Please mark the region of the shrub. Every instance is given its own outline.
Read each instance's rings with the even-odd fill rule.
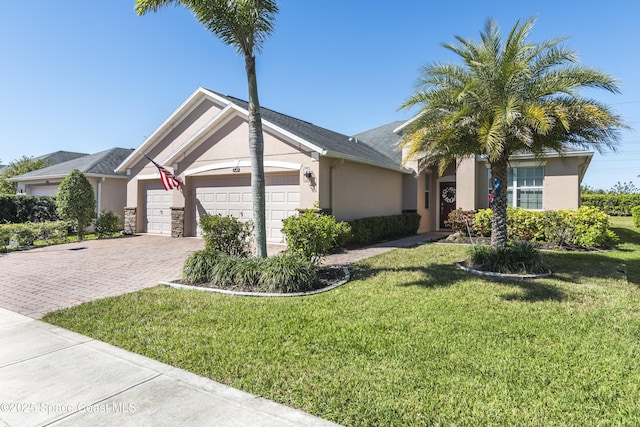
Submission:
[[[54,222],[31,223],[17,224],[0,224],[0,246],[8,246],[12,240],[16,241],[19,246],[32,246],[37,240],[41,240],[48,244],[55,243],[61,243],[67,240],[68,233],[67,231],[68,227],[66,223],[62,221]]]
[[[244,222],[232,216],[226,216],[205,214],[200,217],[200,223],[205,242],[205,248],[212,251],[217,251],[232,256],[238,256],[247,257],[251,252],[251,244],[253,225],[250,221]]]
[[[70,222],[77,232],[78,240],[82,240],[86,227],[90,225],[95,218],[95,197],[93,188],[84,174],[77,169],[73,169],[65,178],[59,186],[56,198],[57,212],[61,219]]]
[[[215,251],[205,249],[195,252],[188,257],[183,265],[182,280],[185,284],[207,284],[214,287],[225,288],[241,287],[272,292],[297,292],[311,289],[317,277],[317,272],[315,264],[298,253],[283,253],[267,258],[248,258],[228,255]]]
[[[281,292],[285,293],[306,291],[312,289],[315,280],[317,276],[317,271],[313,262],[309,259],[297,253],[282,253],[275,256],[265,259],[260,276],[260,289],[270,292]]]
[[[0,223],[16,223],[37,222],[54,221],[59,220],[56,211],[55,198],[50,196],[10,195],[0,195]]]
[[[507,208],[507,222],[509,239],[516,240],[543,241],[560,247],[567,246],[586,248],[597,248],[608,247],[617,241],[617,236],[609,228],[609,221],[608,216],[597,208],[584,206],[576,210],[548,211],[543,212],[529,211],[519,208],[515,209]],[[491,232],[491,209],[486,209],[477,212],[475,216],[474,227],[481,235],[488,236]]]
[[[221,255],[219,252],[205,249],[193,253],[184,261],[182,272],[182,281],[187,284],[199,284],[208,283],[211,272]]]
[[[609,247],[618,240],[617,236],[609,228],[609,216],[597,208],[586,206],[582,206],[576,211],[569,211],[569,216],[568,225],[573,235],[573,244],[579,247],[594,247],[596,248]]]
[[[535,246],[529,242],[509,242],[502,248],[495,249],[486,245],[472,245],[469,249],[468,255],[471,263],[474,267],[482,270],[501,273],[524,274],[537,274],[545,271],[540,253]]]
[[[581,194],[581,204],[584,206],[596,207],[608,215],[617,216],[630,216],[634,206],[640,205],[640,194]]]
[[[406,213],[398,215],[373,217],[358,219],[349,222],[352,232],[352,242],[362,244],[371,244],[393,238],[397,238],[416,234],[420,224],[420,215],[416,213]]]
[[[474,218],[473,223],[473,227],[477,233],[482,236],[487,237],[491,235],[492,225],[492,209],[483,209],[476,212]]]
[[[511,239],[522,241],[527,241],[544,240],[544,229],[542,225],[541,217],[543,213],[538,211],[534,211],[518,208],[516,209],[508,207],[507,210],[507,233]]]
[[[99,238],[112,236],[116,234],[122,229],[121,224],[121,218],[118,214],[111,211],[102,211],[98,217],[95,222],[95,231]]]
[[[470,232],[475,235],[475,231],[473,228],[475,213],[474,211],[465,211],[461,209],[457,209],[450,212],[446,221],[445,219],[445,225],[451,228],[452,231],[466,235]]]
[[[633,208],[632,209],[633,223],[635,227],[640,228],[640,205]]]
[[[289,251],[295,252],[316,263],[323,257],[329,253],[332,248],[343,245],[348,239],[351,233],[351,228],[348,223],[343,222],[337,223],[335,217],[329,215],[317,214],[311,211],[307,211],[295,216],[291,216],[283,220],[282,232],[284,235]]]

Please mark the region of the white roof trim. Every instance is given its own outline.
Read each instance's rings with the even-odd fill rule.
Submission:
[[[586,157],[590,158],[593,157],[594,153],[593,151],[569,151],[571,150],[560,153],[556,152],[552,152],[546,153],[542,156],[537,157],[536,155],[530,153],[522,154],[514,154],[509,157],[509,161],[515,161],[523,159],[542,160],[550,158],[577,157]],[[477,155],[475,160],[487,162],[487,158],[482,155]]]
[[[190,176],[212,170],[217,170],[238,167],[251,167],[251,162],[249,161],[234,160],[236,161],[215,163],[188,170],[184,172],[184,176]],[[271,167],[292,170],[299,170],[303,167],[301,164],[277,161],[264,161],[264,167]]]
[[[64,179],[68,174],[55,174],[53,175],[45,175],[34,177],[21,178],[20,176],[13,177],[7,179],[7,181],[23,183],[29,183],[33,181],[37,181],[55,179]],[[90,173],[83,173],[86,177],[91,178],[108,178],[123,179],[127,179],[127,176],[115,175],[110,175]]]
[[[158,179],[160,178],[159,173],[155,172],[157,173],[152,174],[138,175],[137,174],[135,178],[138,180],[151,180]]]
[[[169,132],[174,128],[174,125],[183,119],[196,109],[204,100],[211,99],[217,104],[224,107],[228,106],[230,102],[211,92],[201,87],[199,87],[148,137],[144,140],[142,144],[129,155],[115,170],[117,172],[123,172],[139,159]]]
[[[418,115],[416,115],[399,126],[397,128],[393,129],[393,132],[397,134],[400,134],[404,129],[405,128],[419,117],[419,113]]]
[[[413,174],[414,170],[404,167],[397,167],[384,165],[376,162],[370,161],[357,157],[331,151],[328,151],[323,154],[329,157],[338,158],[372,166],[403,173],[408,174]]]
[[[208,121],[197,131],[179,147],[170,154],[160,165],[165,165],[176,161],[179,156],[183,154],[186,156],[192,151],[190,150],[197,147],[199,141],[207,138],[217,131],[231,120],[236,115],[232,114],[235,109],[233,104],[230,104],[225,107],[217,114],[213,118]]]

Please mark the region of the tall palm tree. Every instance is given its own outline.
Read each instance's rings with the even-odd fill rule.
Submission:
[[[415,92],[400,108],[409,109],[419,105],[420,110],[406,130],[402,143],[402,147],[407,147],[410,158],[418,159],[420,168],[437,166],[441,175],[451,163],[471,155],[485,156],[491,168],[492,182],[497,191],[494,198],[491,243],[494,248],[503,247],[507,240],[506,216],[507,198],[507,173],[509,156],[516,153],[530,153],[539,158],[549,151],[562,153],[570,146],[596,149],[600,152],[607,148],[614,149],[619,136],[618,130],[624,127],[622,120],[605,105],[579,95],[581,88],[596,88],[619,94],[618,84],[614,78],[598,70],[578,65],[576,53],[561,44],[566,38],[559,38],[536,44],[527,40],[536,20],[532,18],[522,22],[518,21],[504,41],[495,20],[487,20],[480,42],[456,37],[458,43],[442,45],[460,57],[462,64],[447,64],[433,63],[424,67]]]
[[[257,257],[267,257],[265,210],[265,186],[263,156],[264,144],[255,63],[255,53],[261,51],[264,41],[271,34],[278,8],[275,0],[136,0],[135,9],[139,16],[151,11],[155,12],[162,7],[173,4],[180,5],[190,10],[201,24],[210,31],[224,43],[233,47],[239,54],[244,56],[248,85],[249,141],[251,164],[251,179],[253,202],[253,215]]]

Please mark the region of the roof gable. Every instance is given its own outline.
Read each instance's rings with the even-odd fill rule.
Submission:
[[[309,122],[286,115],[261,106],[261,113],[264,129],[312,152],[317,152],[323,156],[342,158],[386,168],[405,172],[400,163],[360,140],[315,125]],[[225,95],[203,88],[198,88],[157,130],[116,169],[122,172],[143,158],[145,152],[149,151],[167,134],[167,130],[183,119],[205,99],[209,99],[219,106],[223,107],[222,111],[209,121],[188,140],[166,158],[159,160],[165,165],[171,163],[207,138],[204,137],[209,135],[233,116],[239,116],[246,120],[248,119],[248,102],[231,96]]]

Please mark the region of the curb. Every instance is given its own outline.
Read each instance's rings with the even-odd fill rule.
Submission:
[[[514,279],[518,279],[522,280],[527,279],[533,279],[550,277],[552,273],[551,269],[544,273],[536,274],[512,274],[492,272],[483,271],[464,266],[461,261],[454,264],[460,269],[475,275],[481,276],[501,278]]]
[[[351,277],[348,267],[342,266],[345,278],[339,282],[327,287],[307,292],[285,293],[269,293],[257,292],[235,291],[222,289],[188,285],[172,282],[159,282],[159,285],[176,289],[195,290],[232,296],[269,298],[274,297],[302,297],[315,295],[330,291],[350,281]]]

